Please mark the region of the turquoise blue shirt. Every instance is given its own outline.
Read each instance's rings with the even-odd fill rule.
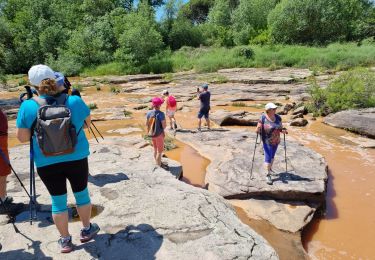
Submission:
[[[43,155],[36,139],[35,136],[33,137],[34,151],[34,159],[36,167],[41,167],[53,164],[70,161],[78,160],[86,158],[90,154],[89,149],[89,144],[84,132],[82,128],[77,137],[77,143],[75,147],[75,151],[70,154],[61,155],[57,156],[49,156],[47,157]],[[79,96],[69,96],[67,100],[65,105],[71,110],[72,118],[72,122],[75,127],[77,132],[83,127],[84,121],[90,114],[90,110]],[[17,128],[26,128],[30,129],[37,116],[37,113],[39,106],[34,100],[27,100],[22,103],[18,113],[16,124]],[[48,96],[39,96],[42,98],[46,98]]]

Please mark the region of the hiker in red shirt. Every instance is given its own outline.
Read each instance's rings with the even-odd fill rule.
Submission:
[[[11,172],[11,170],[8,164],[9,159],[8,148],[8,122],[7,117],[4,112],[0,109],[0,154],[0,167],[0,198],[5,204],[9,204],[13,201],[12,197],[7,196],[6,187],[7,177]],[[3,156],[5,156],[8,161],[4,160]]]
[[[169,119],[170,123],[170,130],[175,130],[177,129],[177,125],[175,117],[175,114],[177,110],[177,103],[175,97],[171,95],[169,95],[169,91],[168,90],[164,90],[163,93],[164,98],[165,96],[166,102],[166,113]]]

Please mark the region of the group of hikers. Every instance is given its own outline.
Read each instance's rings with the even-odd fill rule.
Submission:
[[[30,142],[32,156],[39,176],[51,196],[52,212],[53,220],[60,235],[58,241],[61,253],[67,253],[73,250],[72,237],[68,229],[67,180],[70,184],[76,203],[77,210],[83,225],[79,236],[82,243],[90,241],[100,230],[97,224],[90,222],[91,214],[91,203],[88,185],[89,165],[88,167],[89,143],[82,128],[90,128],[91,123],[90,110],[79,95],[68,95],[66,89],[66,79],[61,73],[55,72],[49,67],[45,65],[34,65],[28,72],[29,83],[34,86],[38,94],[23,101],[18,112],[16,123],[16,136],[21,143]],[[146,123],[147,133],[151,137],[156,165],[165,168],[161,160],[164,147],[165,130],[167,125],[165,113],[160,109],[165,101],[166,105],[166,114],[169,119],[171,129],[176,130],[178,126],[175,117],[177,109],[177,101],[166,89],[162,94],[163,97],[155,97],[151,99],[152,109],[146,115]],[[265,107],[266,113],[262,114],[255,131],[262,136],[265,158],[266,180],[268,184],[272,184],[271,174],[275,155],[280,139],[280,132],[287,133],[283,127],[281,117],[276,114],[277,105],[269,102]],[[0,117],[0,146],[3,157],[0,161],[0,198],[3,205],[11,205],[13,200],[6,192],[6,177],[11,173],[7,143],[7,120],[5,115],[1,110]],[[210,92],[206,83],[197,88],[197,97],[200,101],[200,108],[197,115],[198,121],[198,131],[201,131],[201,118],[205,118],[208,130],[211,130],[209,117],[210,107]]]

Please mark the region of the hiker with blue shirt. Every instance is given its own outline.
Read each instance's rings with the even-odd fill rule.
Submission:
[[[48,153],[46,150],[66,145],[67,141],[52,140],[54,144],[39,146],[41,141],[37,131],[32,131],[34,127],[38,129],[43,126],[40,121],[41,113],[37,119],[37,115],[44,108],[48,109],[46,105],[56,104],[58,98],[53,98],[58,94],[59,90],[55,80],[56,77],[54,71],[46,65],[36,65],[31,68],[28,73],[30,83],[36,87],[40,97],[26,100],[22,103],[18,113],[16,125],[17,129],[17,138],[22,142],[27,142],[31,139],[34,148],[33,153],[34,159],[38,174],[51,196],[52,202],[52,214],[54,222],[60,234],[60,238],[58,242],[61,248],[61,253],[67,253],[73,250],[72,238],[69,232],[68,227],[67,190],[66,184],[67,180],[70,182],[76,202],[77,210],[83,225],[80,234],[80,240],[82,243],[90,241],[99,231],[100,229],[96,223],[90,223],[91,211],[91,203],[89,193],[87,186],[88,182],[88,167],[89,143],[82,128],[84,128],[84,121],[89,127],[91,122],[89,109],[82,99],[76,96],[69,96],[65,94],[59,95],[59,100],[63,99],[64,110],[68,110],[71,117],[72,128],[68,128],[71,130],[73,149],[69,149],[60,153]],[[57,139],[62,133],[57,132],[53,137]],[[51,125],[52,124],[61,122],[50,120]]]
[[[147,131],[148,135],[152,138],[152,142],[154,151],[154,158],[157,165],[161,167],[165,167],[165,165],[162,165],[161,159],[164,148],[164,143],[166,123],[165,115],[160,109],[161,105],[165,102],[160,97],[155,97],[151,99],[153,110],[149,111],[146,115],[146,123]]]
[[[208,90],[208,84],[204,84],[201,86],[202,90],[201,92],[199,88],[197,90],[197,96],[200,101],[200,108],[198,114],[198,131],[201,131],[201,121],[202,117],[204,117],[206,121],[208,130],[210,130],[210,122],[209,118],[210,104],[210,100],[211,94]]]
[[[267,103],[265,106],[265,113],[262,114],[259,120],[257,125],[256,132],[261,135],[264,151],[265,158],[264,160],[266,172],[266,180],[267,184],[272,185],[273,183],[271,176],[271,172],[273,172],[272,167],[277,149],[280,142],[280,133],[288,134],[285,128],[283,128],[282,121],[281,117],[276,113],[277,106],[273,103]]]

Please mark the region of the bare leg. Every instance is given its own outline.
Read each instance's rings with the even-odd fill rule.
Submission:
[[[161,166],[161,161],[162,153],[161,152],[157,152],[156,159],[156,164],[159,166]]]
[[[90,224],[91,212],[92,205],[90,204],[86,205],[80,207],[77,207],[77,210],[80,217],[82,223],[84,227],[89,227]]]
[[[209,118],[206,118],[206,121],[208,129],[210,129],[210,122]]]
[[[56,214],[52,214],[54,222],[60,234],[60,236],[65,237],[69,236],[68,225],[68,212],[62,212],[64,213]]]
[[[4,198],[7,196],[6,187],[7,182],[6,184],[6,182],[7,176],[0,176],[0,198]]]
[[[199,118],[198,121],[198,129],[201,129],[201,118]]]
[[[173,126],[172,117],[169,117],[170,124],[170,128],[173,129]]]

